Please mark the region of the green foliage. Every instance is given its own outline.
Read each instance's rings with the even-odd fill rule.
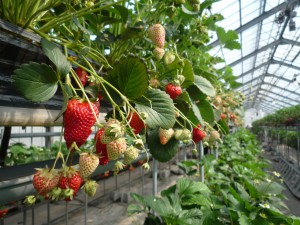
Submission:
[[[48,100],[53,97],[57,89],[58,85],[57,86],[58,80],[56,74],[51,67],[45,64],[40,64],[33,62],[21,65],[18,69],[14,71],[14,75],[12,77],[14,81],[13,84],[17,91],[21,93],[25,98],[34,102],[44,102]]]
[[[279,182],[280,178],[275,176],[269,169],[269,163],[260,155],[261,151],[254,135],[245,129],[240,130],[227,136],[219,149],[219,159],[217,160],[211,155],[206,155],[202,162],[190,161],[181,162],[179,165],[188,176],[177,180],[176,184],[161,192],[161,197],[132,195],[137,204],[133,204],[127,209],[131,213],[136,213],[145,212],[149,214],[146,220],[153,219],[153,215],[149,212],[155,213],[155,220],[161,222],[157,224],[179,224],[174,221],[187,209],[192,211],[193,223],[201,225],[215,224],[242,225],[271,224],[288,224],[290,225],[300,223],[300,219],[284,214],[286,207],[282,201],[283,196],[282,193],[283,187]],[[195,181],[195,169],[200,165],[204,165],[205,169],[205,183]],[[181,219],[181,224],[190,224],[185,217]]]
[[[151,155],[160,162],[166,162],[172,159],[176,154],[179,147],[179,141],[177,141],[174,137],[169,140],[167,144],[164,145],[160,144],[160,142],[158,130],[154,129],[156,130],[152,129],[154,130],[150,130],[148,136],[148,145]]]

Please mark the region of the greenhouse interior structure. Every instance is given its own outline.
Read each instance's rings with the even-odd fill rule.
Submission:
[[[49,0],[0,0],[0,225],[98,225],[103,224],[124,225],[300,225],[300,0],[294,0]]]

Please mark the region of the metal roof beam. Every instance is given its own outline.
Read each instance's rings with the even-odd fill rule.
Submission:
[[[286,107],[288,105],[292,106],[294,105],[288,102],[282,101],[280,99],[280,103],[278,103],[279,106]],[[259,95],[265,98],[265,99],[268,98],[273,101],[275,101],[277,100],[273,98],[268,95],[261,93],[257,94]],[[277,95],[276,93],[272,93],[272,94]],[[279,104],[282,103],[284,104]]]
[[[271,64],[277,64],[291,68],[295,69],[300,71],[300,67],[296,66],[286,63],[276,60],[272,59],[271,62]]]
[[[259,69],[273,62],[271,61],[273,60],[269,60],[266,62],[261,64],[256,67],[249,70],[236,77],[237,79],[241,78],[250,73],[254,72],[254,71]]]
[[[283,80],[287,82],[293,82],[293,80],[290,80],[283,77],[272,74],[266,73],[267,74],[263,74],[255,78],[244,83],[242,83],[242,86],[238,88],[238,89],[250,83],[252,83],[252,82],[262,78],[269,77],[273,77],[278,79]]]
[[[245,24],[234,30],[238,33],[240,33],[244,31],[262,21],[270,16],[287,7],[289,3],[292,6],[297,4],[299,0],[290,0],[289,2],[285,1],[279,5],[273,8],[257,17]],[[216,40],[207,46],[214,47],[220,44],[219,40]]]
[[[253,88],[257,87],[257,86],[265,84],[270,85],[273,87],[277,88],[283,91],[287,92],[291,94],[294,94],[300,96],[300,94],[296,92],[291,91],[287,89],[283,88],[280,87],[271,83],[263,81],[263,82],[257,84],[251,87]],[[246,92],[248,89],[252,88],[250,87],[246,89],[242,92]],[[266,90],[266,89],[259,88],[261,91],[261,89],[264,90],[271,92],[270,90]],[[292,101],[295,101],[300,103],[300,101],[292,99]],[[283,97],[287,97],[282,95],[281,95]]]
[[[265,94],[259,92],[262,91],[266,91],[275,95],[286,99],[291,101],[300,103],[300,101],[289,98],[290,97],[283,96],[275,92],[262,88],[261,87],[259,91],[258,89],[258,94],[259,95],[263,95],[261,96],[272,98],[273,100],[273,98]],[[287,105],[289,105],[293,106],[294,105],[288,102],[286,102],[282,100],[279,100],[283,103]],[[253,90],[255,91],[251,91],[251,92],[247,94],[250,95],[255,92],[257,91],[257,90]]]
[[[255,104],[254,103],[255,108],[258,108],[265,109],[265,108],[272,112],[276,111],[277,110],[282,109],[277,107],[276,107],[268,105],[269,104],[263,103],[259,103],[259,102]]]
[[[300,42],[296,42],[288,39],[282,38],[279,39],[274,41],[264,46],[259,49],[258,49],[239,59],[229,64],[228,66],[232,67],[260,53],[267,50],[267,49],[271,48],[275,46],[281,45],[288,44],[299,46],[300,46]]]

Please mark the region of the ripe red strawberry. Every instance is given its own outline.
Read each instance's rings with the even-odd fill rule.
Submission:
[[[165,31],[164,27],[160,24],[156,24],[149,27],[148,32],[149,37],[154,45],[155,45],[160,48],[162,48],[164,47],[165,39]]]
[[[96,132],[94,140],[95,140],[96,153],[99,155],[99,164],[102,165],[106,165],[109,161],[107,150],[107,146],[101,142],[101,136],[103,135],[104,131],[104,129],[102,128]]]
[[[83,178],[87,178],[89,176],[95,171],[99,164],[99,160],[97,156],[94,154],[84,152],[80,154],[79,163],[79,169],[80,173]]]
[[[107,144],[107,148],[108,156],[110,160],[117,160],[121,155],[122,154],[126,151],[126,142],[125,138],[119,138]]]
[[[226,119],[227,116],[225,116],[227,115],[222,113],[221,116],[222,121],[223,120]]]
[[[8,212],[8,209],[7,208],[3,208],[1,209],[0,210],[0,219],[4,217]]]
[[[231,114],[230,117],[231,120],[235,120],[236,119],[236,115],[235,114]]]
[[[156,60],[161,60],[163,57],[165,53],[165,50],[164,49],[159,47],[155,47],[155,49],[153,51],[153,55]]]
[[[129,123],[135,134],[141,133],[140,132],[145,126],[144,122],[143,121],[140,117],[136,112],[130,112],[128,116]]]
[[[163,145],[167,144],[169,140],[173,137],[174,133],[174,130],[172,128],[166,129],[159,128],[159,133],[160,143]]]
[[[39,195],[46,196],[53,188],[57,186],[59,178],[59,176],[56,170],[51,170],[48,168],[45,168],[41,169],[37,169],[37,170],[33,177],[33,185],[35,189],[38,193]]]
[[[81,68],[79,66],[75,71],[83,86],[85,86],[88,80],[88,76],[89,76],[87,72]]]
[[[72,193],[72,196],[68,196],[70,195],[65,196],[65,200],[70,201],[68,200],[72,200],[73,197],[75,197],[83,181],[82,177],[80,175],[79,171],[78,171],[71,167],[72,168],[69,168],[65,171],[63,171],[60,178],[58,183],[58,187],[65,191],[68,190],[70,194],[71,193]]]
[[[193,136],[192,138],[195,143],[197,143],[204,139],[204,138],[206,135],[206,134],[202,129],[201,131],[201,126],[199,123],[198,126],[194,128],[193,129]]]
[[[92,131],[92,126],[96,123],[96,119],[92,110],[88,102],[86,101],[75,99],[70,99],[68,103],[66,111],[64,112],[63,119],[65,129],[64,132],[64,136],[66,143],[67,147],[71,150],[70,148],[73,142],[76,142],[78,148],[85,143]],[[91,103],[96,116],[98,117],[99,113],[97,106],[93,103]]]
[[[174,85],[173,83],[169,83],[166,87],[166,93],[168,93],[172,99],[174,99],[182,93],[182,90],[180,85]]]

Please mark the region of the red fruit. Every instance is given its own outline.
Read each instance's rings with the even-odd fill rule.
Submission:
[[[106,165],[109,161],[108,155],[107,152],[107,146],[101,142],[101,136],[103,135],[104,131],[104,129],[102,128],[96,132],[94,140],[95,140],[96,153],[99,155],[99,164],[102,165]]]
[[[153,43],[155,45],[160,48],[162,48],[164,47],[165,39],[165,31],[164,27],[160,24],[156,24],[149,27],[148,33],[149,37]]]
[[[0,209],[0,219],[4,217],[8,212],[8,209],[6,208],[4,209]]]
[[[225,113],[224,115],[222,112],[221,117],[222,121],[223,120],[227,117]]]
[[[44,169],[38,169],[36,173],[34,174],[33,179],[33,185],[39,195],[46,196],[53,188],[57,186],[59,178],[59,176],[55,170],[50,171],[50,169],[46,168]]]
[[[173,136],[175,131],[172,129],[174,128],[164,129],[160,127],[159,130],[159,135],[160,143],[163,145],[167,144],[169,141]]]
[[[82,68],[78,67],[75,71],[83,86],[85,86],[88,80],[88,73],[84,70]]]
[[[128,118],[130,125],[134,132],[136,134],[140,133],[140,132],[145,126],[144,122],[143,121],[140,117],[136,112],[130,112],[128,116]]]
[[[193,128],[193,141],[196,143],[201,142],[199,141],[203,140],[206,135],[206,133],[204,131],[200,129],[201,127],[200,123],[197,127]]]
[[[182,91],[181,86],[172,84],[173,83],[169,83],[166,87],[166,93],[168,93],[172,99],[174,99],[182,93]]]
[[[231,120],[235,120],[236,119],[236,115],[235,114],[231,114],[230,117]]]
[[[64,190],[68,189],[72,189],[73,191],[73,197],[75,197],[83,181],[83,178],[81,177],[79,172],[72,168],[70,168],[62,174],[60,178],[58,183],[58,187]],[[67,197],[69,198],[65,198],[65,200],[71,200],[71,198]]]
[[[73,142],[76,142],[78,148],[85,143],[92,131],[92,126],[96,123],[96,119],[92,110],[88,102],[80,100],[75,99],[71,99],[68,103],[67,108],[63,115],[64,127],[65,127],[64,132],[64,137],[66,142],[67,148],[68,146],[69,150]],[[97,106],[93,103],[91,103],[96,116],[98,117],[99,113]]]

